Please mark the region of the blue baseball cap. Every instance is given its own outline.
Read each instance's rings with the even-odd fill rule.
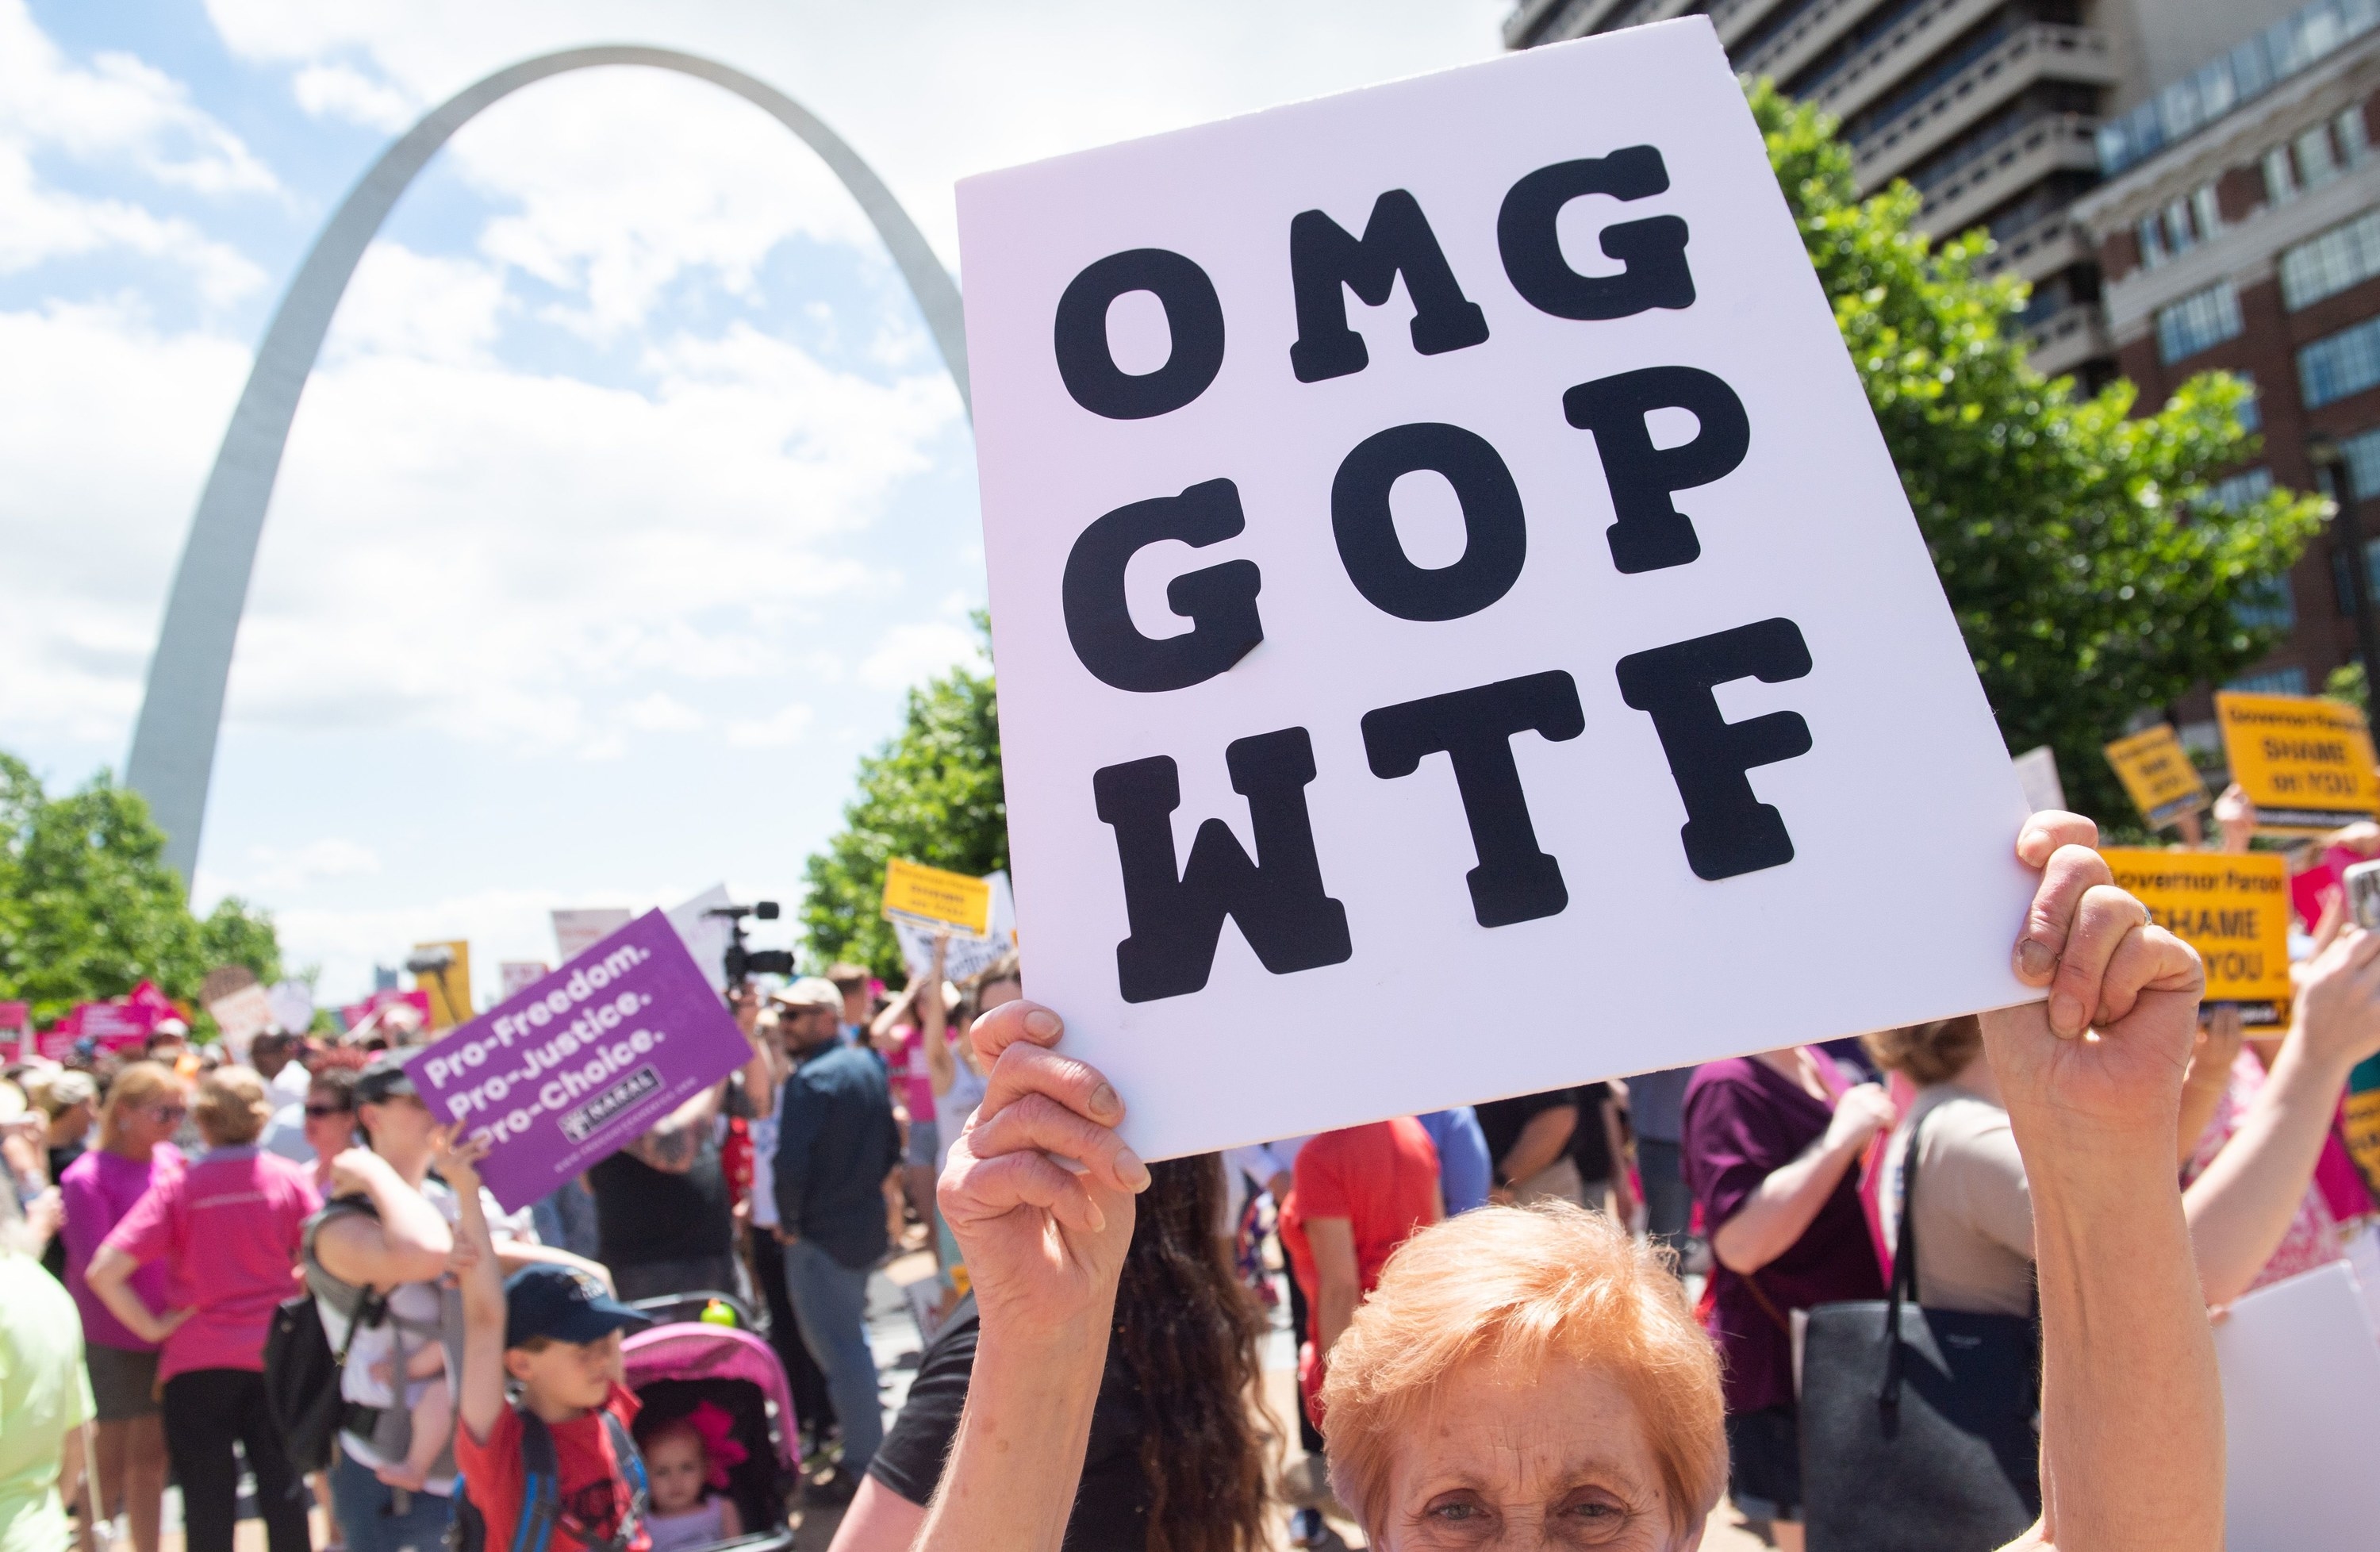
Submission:
[[[540,1262],[524,1267],[506,1279],[506,1347],[517,1347],[539,1338],[571,1343],[592,1342],[618,1329],[640,1328],[650,1323],[650,1317],[613,1298],[595,1276],[576,1267]]]

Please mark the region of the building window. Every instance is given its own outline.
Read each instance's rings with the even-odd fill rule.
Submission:
[[[2226,478],[2209,488],[2207,500],[2210,504],[2228,512],[2239,512],[2255,503],[2273,489],[2273,480],[2269,468],[2260,466]]]
[[[2368,157],[2370,149],[2364,111],[2360,104],[2340,114],[2334,123],[2342,157],[2350,167],[2359,165]]]
[[[2308,693],[2307,673],[2303,667],[2291,667],[2246,675],[2226,682],[2224,688],[2241,693],[2265,695],[2303,696]]]
[[[2284,251],[2278,266],[2284,307],[2293,311],[2346,290],[2380,273],[2380,209],[2376,209]]]
[[[2158,311],[2157,329],[2162,361],[2170,365],[2241,333],[2242,321],[2236,291],[2228,279],[2185,297]]]
[[[2296,623],[2293,597],[2286,576],[2265,579],[2240,592],[2234,600],[2232,611],[2235,621],[2243,629],[2286,632],[2293,629]]]
[[[2141,219],[2137,226],[2137,238],[2143,268],[2153,270],[2161,266],[2170,257],[2164,240],[2162,221],[2159,216],[2153,215]]]
[[[2334,152],[2329,125],[2316,125],[2298,136],[2293,143],[2299,176],[2303,187],[2311,189],[2329,181],[2342,170]]]
[[[2260,431],[2262,424],[2261,400],[2252,371],[2235,370],[2233,373],[2248,388],[2248,396],[2241,401],[2236,412],[2239,424],[2244,431]]]
[[[2204,239],[2211,239],[2222,230],[2222,224],[2216,190],[2213,183],[2203,186],[2192,194],[2191,203],[2192,212],[2199,236]]]
[[[2301,349],[2298,358],[2305,406],[2312,409],[2339,400],[2380,383],[2380,317],[2344,329]]]
[[[2265,152],[2263,159],[2264,173],[2268,202],[2275,205],[2286,203],[2294,199],[2298,191],[2288,147],[2274,147]]]
[[[2380,493],[2380,427],[2340,440],[2340,453],[2359,503]],[[2380,588],[2375,588],[2375,596],[2380,596]],[[2334,498],[2338,492],[2329,490]]]

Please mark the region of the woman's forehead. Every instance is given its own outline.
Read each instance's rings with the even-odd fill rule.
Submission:
[[[1609,1368],[1557,1354],[1528,1364],[1476,1356],[1449,1372],[1436,1388],[1415,1428],[1407,1431],[1400,1448],[1399,1474],[1490,1476],[1508,1482],[1516,1475],[1560,1475],[1584,1469],[1616,1470],[1658,1478],[1658,1461],[1652,1438],[1625,1383]]]

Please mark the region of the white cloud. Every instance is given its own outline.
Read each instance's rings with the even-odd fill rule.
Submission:
[[[409,127],[419,113],[404,94],[343,64],[314,64],[301,68],[292,80],[293,94],[300,106],[310,116],[339,120],[395,133]]]
[[[698,730],[706,725],[707,721],[702,714],[664,692],[656,691],[622,708],[621,717],[631,727],[642,732],[678,732]]]
[[[374,876],[382,871],[382,858],[371,847],[352,840],[334,837],[290,848],[257,844],[247,849],[245,865],[226,874],[201,868],[196,893],[201,896],[237,895],[247,899],[269,898],[300,891],[323,881]]]
[[[125,162],[161,182],[208,194],[276,192],[280,182],[236,134],[190,103],[185,87],[137,58],[123,53],[100,53],[88,69],[73,67],[34,21],[23,0],[0,0],[0,136],[20,144],[41,144],[88,163]]]
[[[979,637],[969,628],[939,621],[897,625],[886,633],[876,649],[859,664],[859,682],[878,689],[893,690],[902,689],[963,663],[978,673],[988,668],[981,655]]]
[[[793,703],[768,716],[730,721],[726,730],[726,739],[731,746],[747,748],[785,747],[798,741],[813,721],[813,709],[806,705]]]

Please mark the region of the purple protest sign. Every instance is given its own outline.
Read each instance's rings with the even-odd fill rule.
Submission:
[[[662,911],[635,919],[407,1061],[406,1070],[432,1114],[494,1139],[480,1170],[484,1182],[507,1212],[534,1201],[633,1140],[694,1094],[747,1062],[752,1049]]]

